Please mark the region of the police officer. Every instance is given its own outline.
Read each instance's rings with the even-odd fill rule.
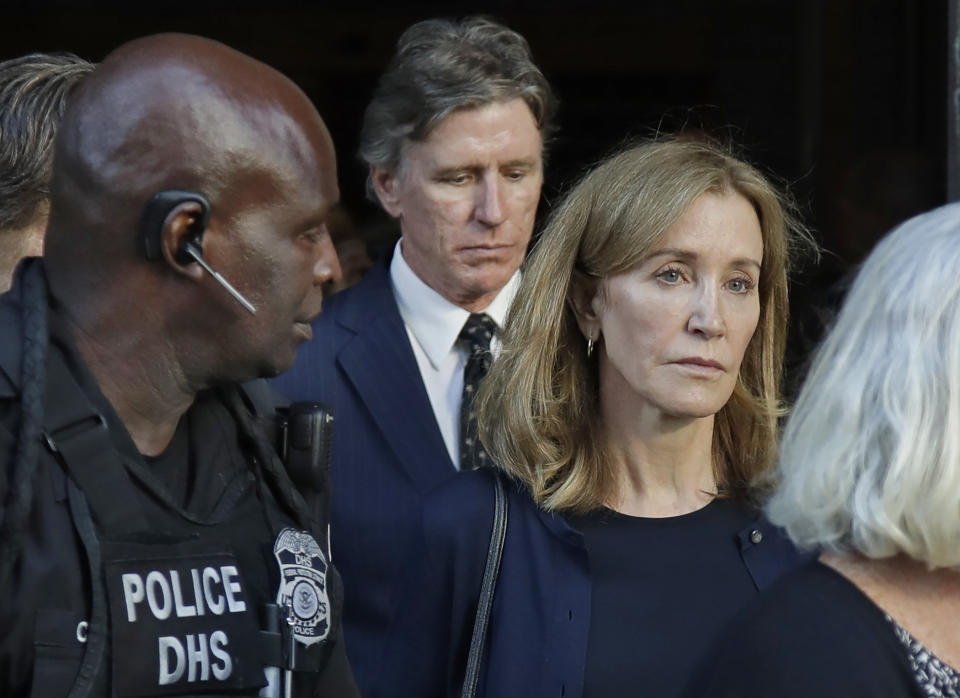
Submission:
[[[306,499],[295,489],[262,426],[272,411],[237,383],[286,370],[321,306],[321,284],[341,273],[324,221],[338,198],[334,152],[327,129],[306,96],[278,72],[218,43],[185,35],[161,35],[130,42],[112,53],[75,93],[62,122],[56,149],[45,260],[27,259],[18,269],[13,287],[0,303],[0,696],[244,695],[353,696],[356,692],[339,634],[340,584],[330,558],[323,495]]]

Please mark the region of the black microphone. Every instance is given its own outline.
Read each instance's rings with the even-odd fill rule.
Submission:
[[[334,419],[330,406],[317,402],[295,402],[287,407],[278,409],[279,442],[278,449],[291,481],[304,497],[313,512],[322,511],[329,515],[330,482],[329,477]],[[318,523],[326,528],[328,561],[332,561],[329,519]]]
[[[283,435],[279,450],[292,481],[300,490],[307,490],[313,493],[325,493],[329,491],[328,483],[334,418],[331,410],[327,405],[317,402],[295,402],[284,410]]]

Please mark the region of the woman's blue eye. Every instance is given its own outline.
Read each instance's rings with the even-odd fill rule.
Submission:
[[[753,288],[752,282],[747,279],[741,278],[737,278],[729,281],[728,286],[730,290],[736,293],[745,293]]]
[[[668,283],[675,283],[679,282],[682,278],[681,271],[674,269],[666,269],[659,274],[658,278]]]

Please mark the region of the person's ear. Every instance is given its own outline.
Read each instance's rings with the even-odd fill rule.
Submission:
[[[173,207],[167,215],[162,225],[160,233],[161,251],[164,260],[177,272],[196,279],[202,278],[204,271],[187,252],[188,246],[192,246],[201,256],[203,249],[203,234],[205,230],[206,212],[201,203],[193,201],[185,201]]]
[[[600,334],[601,318],[600,313],[602,305],[601,290],[601,279],[579,271],[575,269],[572,279],[567,299],[576,318],[579,327],[585,339],[597,341]]]
[[[399,188],[399,177],[397,172],[371,167],[370,172],[371,181],[375,192],[384,210],[394,218],[400,218],[402,214],[402,207],[400,203]]]

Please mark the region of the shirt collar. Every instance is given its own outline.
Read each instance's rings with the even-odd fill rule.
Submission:
[[[460,332],[470,313],[446,299],[420,279],[403,258],[400,241],[398,240],[390,266],[391,282],[402,319],[428,357],[433,367],[437,368],[454,347]],[[503,328],[508,310],[519,286],[520,274],[518,269],[483,312],[491,317],[499,329]]]

